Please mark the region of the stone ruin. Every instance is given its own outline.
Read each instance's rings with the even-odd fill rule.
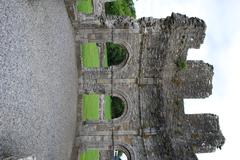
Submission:
[[[205,98],[211,95],[212,89],[213,66],[202,61],[193,61],[186,60],[188,48],[199,48],[204,41],[206,26],[203,20],[196,18],[190,18],[184,15],[173,13],[169,17],[162,19],[157,19],[149,17],[145,17],[137,20],[127,17],[109,16],[105,15],[104,3],[109,0],[93,0],[94,8],[93,14],[89,15],[80,14],[75,11],[75,1],[67,1],[66,4],[76,35],[76,47],[79,52],[79,45],[90,42],[98,42],[100,58],[100,68],[92,69],[84,68],[81,57],[81,53],[79,53],[79,96],[78,117],[78,125],[72,159],[77,159],[80,153],[88,149],[100,149],[100,160],[110,160],[113,150],[117,149],[123,151],[127,156],[129,160],[197,160],[196,153],[201,153],[212,152],[223,145],[225,140],[220,129],[218,116],[213,114],[184,114],[184,99],[193,98]],[[101,119],[98,121],[82,121],[82,94],[96,93],[100,95],[110,95],[119,97],[124,102],[125,106],[124,112],[121,117],[108,121]],[[127,58],[120,64],[116,66],[111,66],[107,68],[103,67],[105,42],[111,42],[122,45],[128,52]],[[185,63],[186,68],[181,67],[178,63]]]

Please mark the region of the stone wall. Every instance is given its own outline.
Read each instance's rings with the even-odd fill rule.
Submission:
[[[111,156],[114,148],[125,148],[132,160],[164,160],[168,159],[179,160],[193,160],[197,159],[195,153],[210,152],[223,145],[224,139],[219,126],[218,117],[211,114],[207,114],[185,115],[184,110],[183,98],[203,98],[207,97],[211,94],[212,86],[213,67],[201,61],[186,61],[188,48],[199,48],[204,39],[206,26],[203,20],[196,18],[189,18],[184,15],[174,13],[165,19],[143,18],[136,20],[128,17],[106,16],[104,12],[104,1],[93,0],[95,9],[93,15],[88,15],[88,21],[81,19],[80,13],[73,24],[76,34],[76,42],[78,45],[90,42],[95,42],[99,44],[100,52],[107,42],[112,42],[121,45],[127,49],[128,53],[127,59],[120,65],[107,68],[101,67],[97,69],[88,69],[80,65],[79,90],[79,94],[97,93],[101,95],[110,95],[117,96],[123,100],[125,104],[125,110],[123,115],[119,118],[108,121],[103,120],[95,121],[81,121],[82,110],[81,101],[79,104],[79,121],[75,146],[80,153],[85,150],[91,148],[100,148],[102,159],[109,159],[105,156]],[[178,65],[179,60],[187,66],[185,68]]]

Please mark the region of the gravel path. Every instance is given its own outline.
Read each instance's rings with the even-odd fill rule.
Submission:
[[[68,18],[63,0],[0,0],[0,160],[5,155],[28,155],[35,154],[38,160],[66,160],[70,159],[75,130],[76,116],[77,90],[77,73],[73,32]]]

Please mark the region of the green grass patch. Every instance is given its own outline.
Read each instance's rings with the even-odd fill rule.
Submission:
[[[90,94],[88,95],[84,94],[83,97],[83,119],[84,121],[89,120],[99,120],[99,96],[96,94]]]
[[[83,60],[83,66],[87,68],[98,68],[100,67],[99,52],[98,48],[96,44],[97,43],[88,43],[80,45],[80,49],[82,54]]]
[[[112,116],[111,118],[112,114],[111,116],[111,97],[109,96],[105,96],[104,99],[105,103],[104,108],[104,119],[107,120],[111,120]]]
[[[76,5],[77,11],[82,13],[89,14],[93,13],[93,5],[92,0],[78,0]]]
[[[80,155],[80,160],[99,160],[99,150],[88,150],[86,151],[81,154]]]

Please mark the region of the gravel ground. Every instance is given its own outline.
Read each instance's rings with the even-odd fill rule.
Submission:
[[[70,22],[68,18],[63,0],[0,0],[0,160],[3,156],[16,155],[21,156],[35,154],[38,160],[66,160],[70,159],[73,141],[75,132],[76,118],[77,88],[77,73],[73,32]]]

